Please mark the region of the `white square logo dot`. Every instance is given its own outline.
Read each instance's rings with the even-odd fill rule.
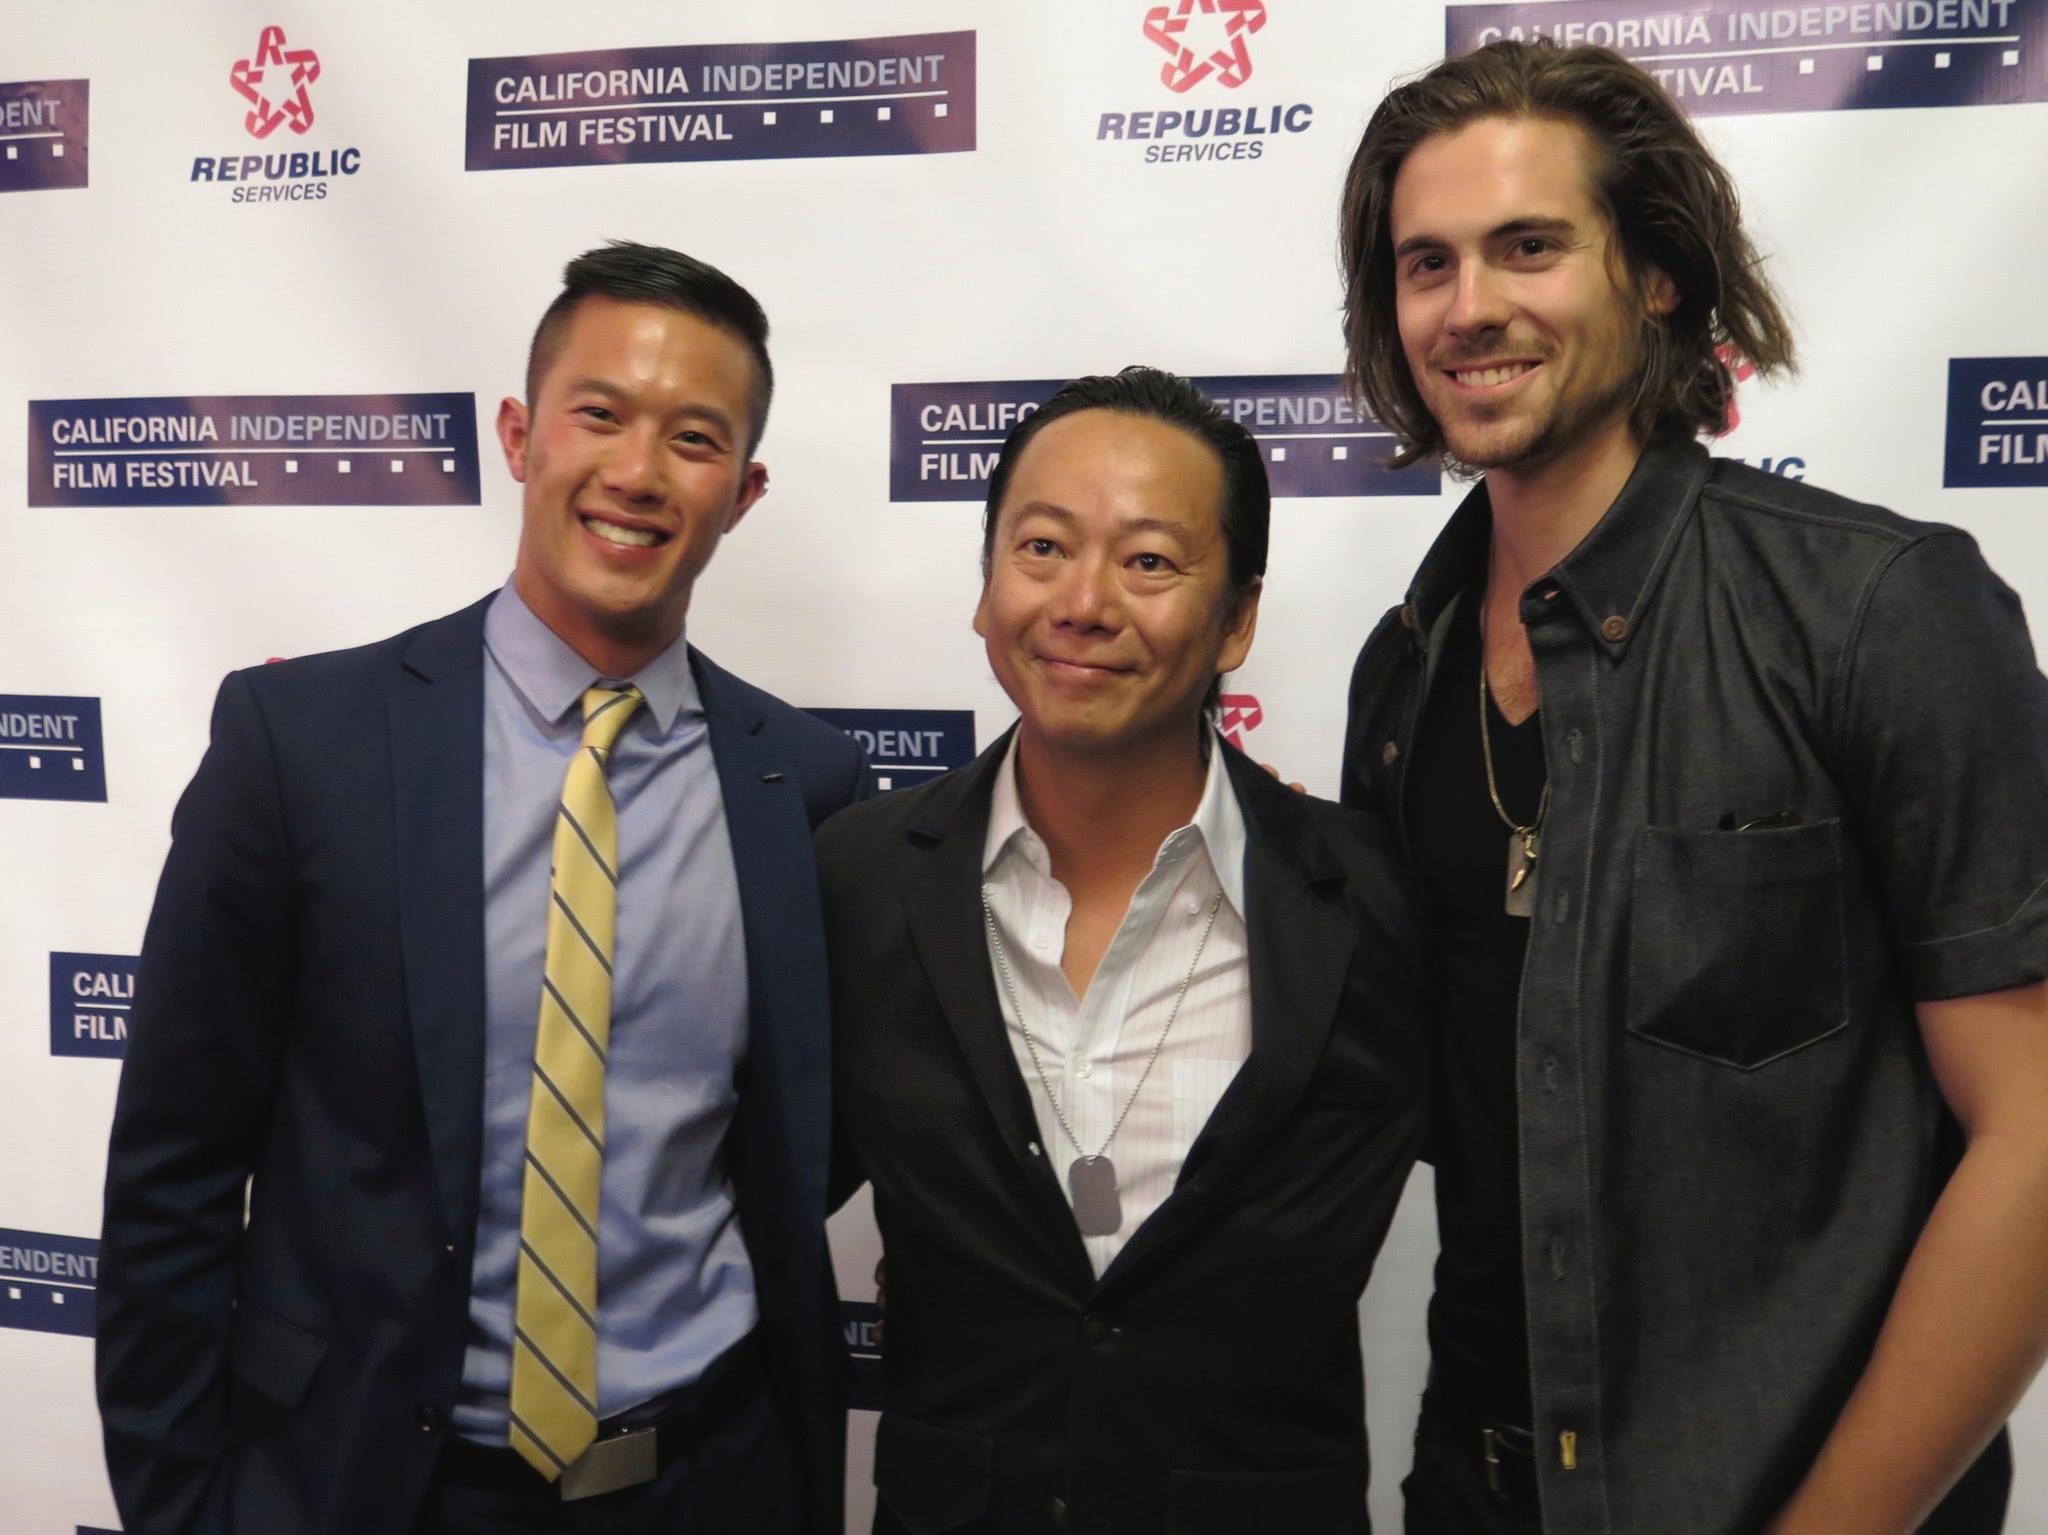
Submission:
[[[1348,456],[1348,446],[1340,443],[1332,446],[1331,453],[1332,460],[1346,460]]]
[[[1936,52],[1933,62],[1936,69],[1948,69],[1951,65],[1951,54],[1947,52]]]
[[[1867,72],[1877,72],[1883,68],[1883,56],[1879,54],[1872,54],[1867,57],[1865,66]]]
[[[296,459],[287,458],[284,462],[284,472],[288,474],[296,474],[299,470],[299,465]]]
[[[762,122],[764,126],[774,126],[777,122],[777,112],[771,109],[762,111]]]
[[[61,1306],[66,1303],[64,1295],[61,1291],[52,1291],[50,1297],[52,1304]]]
[[[390,461],[390,471],[393,473],[402,473],[405,468],[405,461],[401,458],[395,458]]]
[[[2004,50],[2002,61],[2003,65],[2008,67],[2017,66],[2019,62],[2019,51],[2015,49]]]
[[[14,160],[18,159],[18,146],[13,144],[9,144],[6,149],[6,158],[10,160]]]
[[[64,155],[65,147],[61,141],[51,143],[51,153],[53,158],[60,158]]]
[[[1800,59],[1798,65],[1798,72],[1802,75],[1809,75],[1815,72],[1815,60],[1809,57]]]
[[[85,765],[82,756],[73,756],[71,759],[72,770],[80,772],[84,771]]]
[[[41,759],[39,755],[32,754],[27,759],[28,767],[32,770],[41,768]],[[18,1298],[18,1292],[15,1292],[15,1297]]]
[[[456,461],[452,459],[444,459],[441,463],[442,472],[447,473],[453,473],[456,469]]]
[[[22,1297],[19,1287],[9,1286],[7,1291],[8,1299],[14,1301],[19,1301]]]
[[[948,116],[949,107],[947,103],[943,101],[938,101],[934,108],[934,116],[942,118]]]
[[[346,474],[351,472],[351,464],[348,459],[342,458],[337,461],[337,473]]]
[[[828,107],[820,110],[819,117],[820,123],[830,123],[834,121],[835,114],[833,109]]]
[[[877,121],[887,121],[892,119],[892,107],[884,105],[877,108]]]
[[[1271,458],[1273,462],[1281,462],[1285,460],[1287,455],[1287,448],[1280,446],[1276,446],[1271,449]]]

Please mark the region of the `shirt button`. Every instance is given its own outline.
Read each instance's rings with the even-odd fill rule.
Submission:
[[[1055,1526],[1065,1527],[1069,1521],[1070,1511],[1067,1502],[1062,1498],[1056,1496],[1050,1499],[1048,1506],[1048,1515]]]
[[[1092,1078],[1093,1072],[1092,1064],[1084,1063],[1077,1067],[1076,1075],[1083,1080]]]
[[[1609,616],[1602,621],[1601,632],[1603,638],[1610,642],[1618,642],[1626,638],[1630,628],[1626,618],[1618,614]]]
[[[1115,1329],[1105,1318],[1099,1315],[1091,1314],[1084,1317],[1081,1328],[1081,1334],[1084,1342],[1091,1346],[1098,1346],[1106,1342],[1113,1336]]]
[[[1032,948],[1039,953],[1049,952],[1053,945],[1053,940],[1051,934],[1039,934],[1032,939]]]
[[[438,1405],[430,1403],[420,1403],[416,1410],[416,1421],[421,1431],[430,1434],[438,1432],[442,1426],[444,1419],[443,1411]]]
[[[1400,746],[1395,742],[1390,740],[1384,744],[1381,755],[1383,765],[1391,766],[1398,760],[1400,753]]]
[[[1560,1061],[1554,1056],[1548,1056],[1541,1062],[1546,1090],[1554,1096],[1559,1090]]]
[[[1202,903],[1199,896],[1192,894],[1184,896],[1181,903],[1183,912],[1189,916],[1198,916],[1202,910]]]

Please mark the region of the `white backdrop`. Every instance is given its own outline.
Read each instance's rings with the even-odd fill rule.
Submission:
[[[946,500],[891,498],[894,386],[1046,380],[1147,360],[1257,395],[1315,396],[1342,364],[1334,251],[1337,192],[1360,127],[1386,85],[1445,51],[1446,8],[1416,0],[1074,0],[756,0],[750,5],[393,4],[0,4],[0,856],[16,874],[0,902],[0,1451],[0,1535],[112,1528],[83,1329],[120,1026],[122,961],[137,950],[174,800],[202,752],[210,696],[229,668],[372,640],[490,591],[510,567],[519,501],[487,435],[474,497],[459,445],[405,464],[357,453],[355,499],[449,496],[471,504],[336,505],[262,457],[250,491],[82,490],[80,463],[136,461],[132,448],[84,453],[67,421],[195,415],[194,397],[469,395],[484,434],[566,258],[610,235],[675,245],[728,269],[771,314],[780,389],[764,451],[774,486],[699,587],[689,633],[726,666],[805,707],[972,711],[979,745],[1009,719],[967,625],[976,590],[979,485]],[[1720,450],[1971,531],[2038,616],[2048,612],[2048,384],[2048,307],[2038,254],[2048,243],[2047,0],[1800,8],[1751,0],[1566,0],[1556,17],[1679,19],[1647,36],[1731,168],[1799,324],[1806,370],[1791,387],[1743,386],[1741,425]],[[1258,649],[1233,684],[1253,752],[1334,793],[1348,664],[1456,500],[1454,485],[1377,486],[1361,465],[1380,443],[1343,432],[1267,437],[1277,480],[1290,453],[1302,492],[1280,498]],[[850,75],[797,76],[771,109],[737,85],[670,154],[754,156],[469,169],[470,60],[625,49],[605,67],[656,66],[641,50],[916,36],[877,52],[939,60],[884,101]],[[1412,1187],[1364,1308],[1379,1527],[1396,1530],[1433,1240],[1425,1176]],[[2048,1393],[2037,1391],[2014,1424],[2020,1468],[2013,1531],[2048,1531]],[[863,1199],[834,1222],[844,1294],[869,1300],[875,1244]],[[856,1413],[849,1482],[855,1528],[866,1528],[872,1416]],[[297,155],[242,180],[194,179],[194,161]],[[910,452],[972,446],[973,424],[910,442]],[[500,118],[487,98],[474,121],[579,123],[595,113]],[[1838,101],[1913,105],[1811,110],[1820,85]],[[834,95],[837,140],[811,114]],[[255,187],[321,191],[237,202]],[[576,74],[540,60],[522,78]]]

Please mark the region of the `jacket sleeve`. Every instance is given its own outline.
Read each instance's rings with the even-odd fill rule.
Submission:
[[[1916,1001],[1958,997],[2037,982],[2048,973],[2048,692],[2017,595],[1989,569],[1972,538],[1945,528],[1904,546],[1878,568],[1865,592],[1841,676],[1835,761],[1863,851],[1880,884],[1903,968]]]
[[[121,1075],[108,1156],[97,1292],[96,1380],[109,1476],[128,1535],[214,1535],[226,1529],[224,1460],[230,1445],[227,1370],[234,1316],[234,1266],[243,1227],[245,1193],[269,1118],[293,974],[291,891],[277,769],[268,732],[246,675],[227,678],[215,703],[210,746],[174,814],[171,846],[144,939],[126,1059]]]
[[[1347,723],[1340,773],[1340,802],[1350,809],[1382,809],[1374,778],[1373,768],[1377,748],[1370,738],[1403,643],[1404,632],[1400,620],[1401,609],[1397,607],[1384,615],[1362,647],[1352,672],[1348,696]]]

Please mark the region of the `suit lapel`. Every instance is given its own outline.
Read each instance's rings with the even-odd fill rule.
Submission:
[[[483,619],[488,600],[420,629],[401,657],[404,669],[388,707],[393,770],[398,910],[407,1003],[437,1185],[450,1239],[467,1250],[474,1230],[481,1141],[485,990],[483,887]]]
[[[997,1136],[1024,1175],[1040,1231],[1047,1232],[1056,1260],[1084,1290],[1093,1284],[1093,1269],[1058,1179],[1072,1148],[1047,1143],[1040,1131],[1028,1089],[1018,1069],[992,976],[981,902],[982,860],[995,779],[1014,732],[1007,732],[972,764],[941,783],[909,836],[926,851],[926,864],[906,882],[903,899],[913,943],[941,1010],[993,1119]]]
[[[783,1190],[799,1220],[807,1210],[824,1219],[829,1158],[829,998],[825,989],[826,962],[803,783],[756,709],[723,671],[693,648],[690,658],[705,710],[740,897],[749,993],[745,1115],[750,1144],[781,1148],[774,1160],[799,1182]]]
[[[1247,824],[1245,879],[1252,1021],[1251,1052],[1189,1151],[1173,1194],[1133,1235],[1102,1278],[1106,1289],[1201,1227],[1230,1187],[1262,1156],[1298,1106],[1327,1042],[1356,941],[1354,929],[1326,893],[1342,882],[1342,870],[1316,836],[1301,803],[1233,748],[1225,748],[1231,779]]]

